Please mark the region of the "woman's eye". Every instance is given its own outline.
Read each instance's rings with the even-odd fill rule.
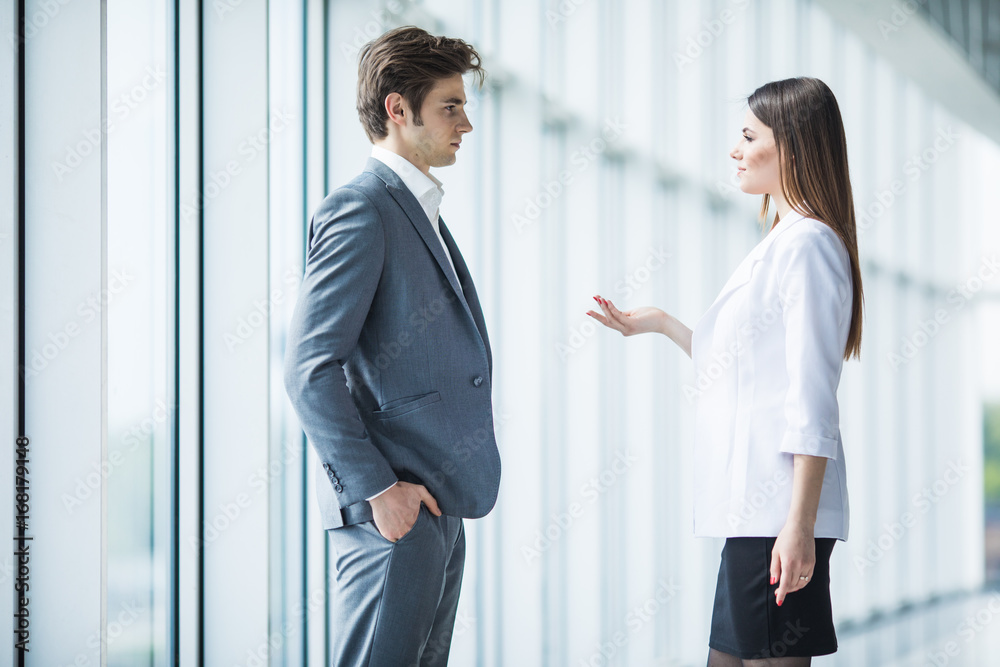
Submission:
[[[743,137],[747,142],[751,142],[752,140],[751,138],[745,135],[743,135]]]

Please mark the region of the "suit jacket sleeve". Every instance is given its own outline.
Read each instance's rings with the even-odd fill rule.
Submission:
[[[787,427],[779,451],[837,459],[839,431],[839,412],[837,394],[851,314],[852,282],[849,266],[844,266],[842,243],[835,235],[816,230],[791,236],[778,258],[780,300],[785,331],[785,360],[789,384],[784,406]]]
[[[284,376],[286,389],[304,430],[322,462],[327,464],[340,487],[337,497],[342,508],[378,494],[398,480],[385,458],[370,440],[347,385],[344,364],[355,348],[367,317],[381,276],[385,252],[385,242],[379,212],[366,196],[349,188],[340,188],[323,203],[311,222],[304,276],[291,324],[286,348]]]

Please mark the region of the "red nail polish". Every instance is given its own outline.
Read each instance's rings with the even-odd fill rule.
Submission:
[[[771,576],[770,580],[770,584],[773,585],[776,583],[777,579],[776,577],[772,576]]]
[[[784,600],[780,599],[778,601],[777,599],[777,604],[779,607],[782,606],[783,601]]]

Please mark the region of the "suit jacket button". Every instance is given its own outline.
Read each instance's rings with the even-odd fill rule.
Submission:
[[[483,378],[482,376],[478,376],[473,379],[473,384],[476,388],[477,387],[481,386],[483,382]]]
[[[323,463],[322,465],[324,469],[328,470],[329,472],[330,468],[330,464],[326,463]]]
[[[342,492],[343,488],[338,482],[334,487],[335,491],[339,493]]]

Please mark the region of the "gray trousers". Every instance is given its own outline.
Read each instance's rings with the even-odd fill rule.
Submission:
[[[462,518],[446,516],[436,517],[422,504],[418,517],[410,531],[395,543],[386,540],[371,521],[328,530],[335,572],[330,591],[330,636],[332,667],[442,667],[447,665],[465,561],[465,538]]]

